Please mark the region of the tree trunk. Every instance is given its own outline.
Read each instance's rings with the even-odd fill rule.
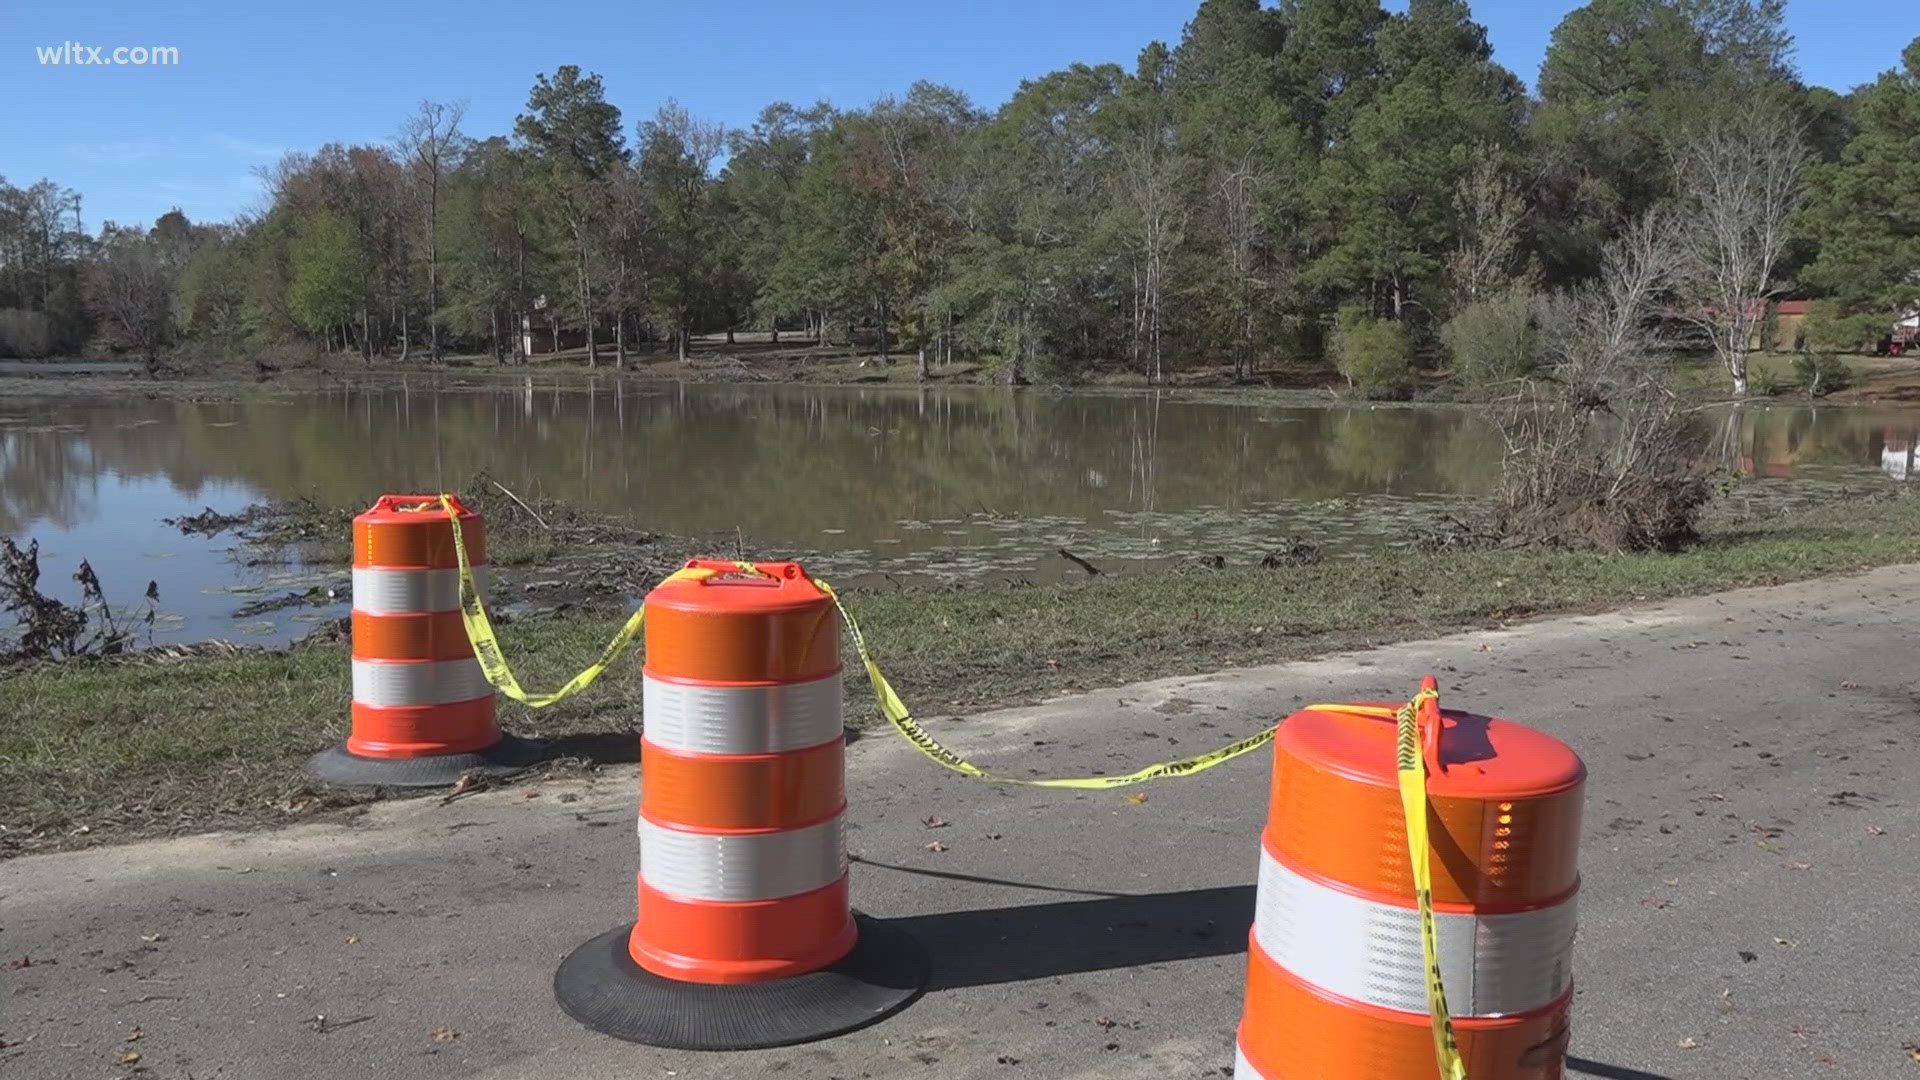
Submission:
[[[675,332],[678,359],[684,363],[688,358],[688,335],[685,327],[680,327]]]
[[[917,363],[919,380],[925,383],[929,378],[929,369],[926,349],[924,346],[919,349]]]
[[[615,364],[617,370],[624,370],[626,366],[627,353],[626,344],[626,319],[624,311],[615,315]]]
[[[776,318],[771,325],[771,343],[777,345],[779,342],[779,330]]]
[[[1727,362],[1732,380],[1734,394],[1739,397],[1745,397],[1748,392],[1748,377],[1745,350],[1747,333],[1745,327],[1736,319],[1735,324],[1729,329],[1728,336]]]
[[[1015,338],[1013,347],[1009,352],[1009,357],[1004,377],[1004,383],[1008,386],[1018,385],[1021,375],[1021,363],[1025,347],[1027,315],[1023,308],[1018,322],[1015,327]]]
[[[879,322],[878,358],[882,364],[889,363],[889,308],[884,302],[880,305]]]
[[[726,331],[726,343],[729,347],[735,345],[735,331],[734,327],[730,325]]]
[[[442,353],[438,319],[439,300],[437,266],[437,198],[438,164],[436,159],[430,182],[429,211],[429,307],[430,361],[436,363],[442,359]]]
[[[361,308],[361,349],[363,356],[363,361],[370,367],[372,360],[372,344],[370,310],[364,303]]]
[[[1142,360],[1142,327],[1143,323],[1139,267],[1136,265],[1131,268],[1131,286],[1130,297],[1132,304],[1132,317],[1130,321],[1129,350],[1129,361],[1137,366]]]
[[[403,307],[400,313],[400,349],[398,362],[404,364],[410,356],[410,338],[408,318],[408,311]]]
[[[588,268],[586,242],[584,234],[584,223],[576,219],[573,224],[576,243],[576,264],[579,299],[585,333],[588,364],[590,368],[596,367],[598,358],[595,329],[594,313],[591,296],[591,280]]]
[[[512,336],[511,353],[515,361],[522,364],[526,364],[531,343],[523,338],[522,327],[531,328],[531,320],[527,312],[525,278],[526,244],[524,230],[515,227],[515,279],[511,330]]]

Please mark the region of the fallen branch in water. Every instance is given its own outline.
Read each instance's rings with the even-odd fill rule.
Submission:
[[[1096,567],[1084,559],[1074,554],[1063,547],[1056,549],[1059,555],[1075,564],[1085,571],[1090,576],[1098,575],[1102,572]]]
[[[551,532],[552,528],[547,521],[522,499],[505,486],[490,476],[485,476],[486,481],[503,493],[524,510],[547,531]]]

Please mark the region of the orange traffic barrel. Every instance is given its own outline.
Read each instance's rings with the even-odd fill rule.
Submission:
[[[1400,1080],[1438,1075],[1418,908],[1396,769],[1396,724],[1373,705],[1366,714],[1325,707],[1298,712],[1283,722],[1276,736],[1269,820],[1263,833],[1254,928],[1250,936],[1245,1015],[1239,1029],[1236,1080],[1338,1077],[1342,1080]],[[1472,1080],[1556,1080],[1562,1075],[1568,1032],[1584,766],[1572,750],[1549,735],[1506,721],[1428,706],[1422,712],[1437,960],[1462,1060]]]
[[[452,783],[471,770],[498,773],[522,769],[538,758],[537,746],[503,734],[496,722],[494,693],[473,653],[460,613],[459,572],[452,527],[438,496],[384,496],[353,521],[351,733],[345,742],[309,760],[308,774],[324,782],[349,785],[435,786]],[[451,501],[461,520],[461,532],[477,588],[484,588],[487,574],[484,521],[456,499]]]
[[[757,563],[758,574],[741,573],[736,564],[693,560],[687,567],[709,574],[671,578],[646,596],[637,920],[585,943],[555,973],[555,994],[566,1013],[595,1030],[634,1042],[684,1049],[741,1049],[785,1045],[841,1033],[882,1019],[917,997],[928,976],[925,954],[909,935],[850,909],[845,841],[844,720],[838,620],[835,602],[794,563]]]

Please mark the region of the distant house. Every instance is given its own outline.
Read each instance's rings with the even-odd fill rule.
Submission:
[[[517,329],[521,354],[527,356],[545,355],[565,350],[584,348],[588,342],[584,329],[559,326],[559,312],[550,306],[548,296],[542,295],[534,299],[531,312],[521,314]],[[611,321],[602,316],[596,319],[595,340],[596,344],[611,344],[615,338]]]
[[[1799,351],[1804,345],[1805,334],[1804,324],[1810,301],[1803,299],[1777,301],[1773,303],[1771,313],[1773,324],[1770,345],[1776,351]],[[1757,341],[1754,347],[1762,347]]]
[[[1908,313],[1896,321],[1891,331],[1888,351],[1893,355],[1897,356],[1907,351],[1920,350],[1920,309]]]
[[[1748,346],[1749,350],[1796,351],[1804,345],[1804,325],[1810,301],[1804,299],[1772,300],[1755,298],[1746,302],[1745,313],[1751,328]],[[1691,347],[1705,349],[1711,347],[1703,324],[1717,322],[1715,304],[1691,308],[1667,307],[1662,314],[1668,328]]]

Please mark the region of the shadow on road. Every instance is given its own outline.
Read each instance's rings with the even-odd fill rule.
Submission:
[[[889,922],[918,939],[931,956],[933,971],[930,991],[1020,982],[1049,977],[1243,953],[1256,899],[1253,885],[1142,895],[1098,893],[1096,898],[900,918]],[[855,856],[851,860],[869,866],[935,878],[1055,892],[1074,892],[1068,888],[881,863]],[[1567,1059],[1569,1073],[1610,1080],[1673,1080],[1666,1076],[1574,1056]]]
[[[924,944],[933,962],[932,990],[1012,983],[1062,975],[1244,953],[1254,908],[1254,887],[1250,885],[1135,896],[1116,896],[902,918],[892,922]]]
[[[1047,885],[976,875],[905,866],[878,861],[855,854],[849,854],[848,859],[850,863],[930,878],[1000,886],[1024,890],[1068,894],[1093,897],[1133,898],[1138,895],[1096,890]]]
[[[638,763],[641,759],[641,733],[636,731],[574,733],[543,740],[543,753],[546,758],[580,758],[601,765]],[[862,737],[857,729],[847,728],[844,732],[847,744],[851,745]]]
[[[1611,1065],[1573,1056],[1567,1058],[1567,1069],[1573,1073],[1602,1078],[1605,1080],[1671,1080],[1671,1078],[1660,1075],[1626,1067]]]
[[[571,734],[545,740],[543,746],[545,757],[549,759],[566,758],[582,758],[599,765],[637,763],[640,759],[640,736],[638,732],[600,732]]]

